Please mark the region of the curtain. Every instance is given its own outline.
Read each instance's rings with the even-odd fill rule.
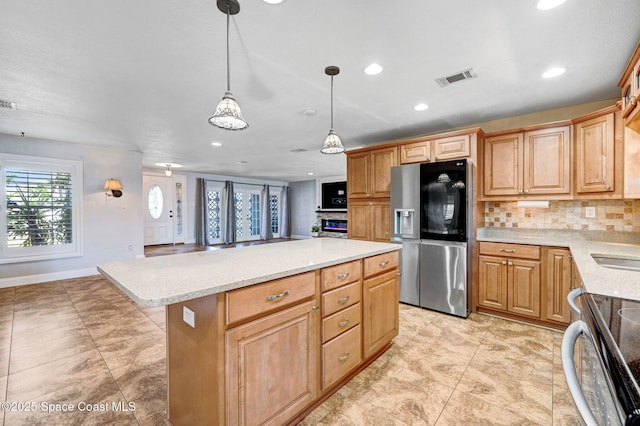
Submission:
[[[195,229],[196,237],[196,244],[207,245],[209,244],[208,239],[208,225],[207,221],[208,217],[207,200],[207,184],[205,179],[201,178],[196,178],[196,223]]]
[[[289,195],[290,189],[288,186],[284,186],[282,190],[280,200],[281,198],[280,219],[280,238],[290,238],[290,207]]]
[[[234,190],[232,181],[225,181],[225,186],[223,189],[221,200],[221,235],[223,243],[232,243],[236,241],[235,226]]]
[[[261,192],[260,203],[261,203],[260,210],[260,236],[261,240],[267,240],[273,238],[271,223],[270,194],[270,190],[269,185],[263,185],[263,188]]]

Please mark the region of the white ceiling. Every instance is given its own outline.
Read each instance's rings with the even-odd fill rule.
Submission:
[[[0,99],[18,103],[18,111],[0,109],[0,132],[79,143],[118,146],[142,152],[144,167],[156,167],[155,163],[178,163],[188,171],[289,181],[336,175],[345,174],[345,156],[318,153],[329,128],[330,78],[323,73],[328,64],[342,68],[334,80],[335,128],[347,149],[543,110],[617,97],[617,83],[640,37],[640,2],[636,0],[569,0],[555,10],[537,11],[532,0],[395,0],[285,0],[281,5],[269,5],[260,0],[240,0],[241,12],[231,19],[231,88],[251,127],[239,133],[214,128],[207,122],[225,91],[225,15],[218,10],[215,0],[2,0],[0,7]],[[434,80],[463,70],[472,67],[478,78],[442,88]],[[568,68],[564,76],[551,80],[541,79],[541,73],[555,64]],[[366,76],[361,70],[372,61],[385,67],[379,76]],[[427,111],[416,112],[411,107],[420,101],[431,105]],[[305,108],[318,110],[315,116],[304,115]],[[222,148],[211,147],[213,141],[222,142]]]

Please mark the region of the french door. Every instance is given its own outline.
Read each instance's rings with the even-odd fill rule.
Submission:
[[[235,227],[236,241],[248,241],[260,239],[260,226],[261,222],[260,213],[260,189],[248,188],[246,189],[240,188],[234,188]]]

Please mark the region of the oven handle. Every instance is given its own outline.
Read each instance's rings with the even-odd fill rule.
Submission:
[[[576,367],[574,361],[575,346],[580,335],[584,333],[586,338],[589,332],[586,324],[582,321],[576,321],[567,328],[563,336],[561,347],[562,366],[569,390],[580,414],[587,426],[598,426],[598,422],[593,415],[585,398],[578,380]]]
[[[571,310],[575,315],[579,317],[581,314],[581,309],[577,306],[576,301],[576,299],[582,295],[584,291],[583,288],[577,288],[570,291],[567,296],[567,300]]]

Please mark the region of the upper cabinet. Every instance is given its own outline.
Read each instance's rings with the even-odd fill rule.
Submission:
[[[560,195],[555,198],[569,198],[571,191],[571,129],[569,125],[556,126],[552,127],[540,128],[529,128],[524,131],[504,132],[488,135],[484,140],[484,156],[483,160],[484,174],[484,195],[489,197],[500,196],[516,197],[538,195]]]
[[[403,142],[400,146],[400,163],[404,164],[451,160],[470,157],[472,152],[471,147],[476,141],[479,129],[470,129],[463,132],[455,132],[418,138]]]
[[[398,165],[396,147],[388,147],[379,149],[351,152],[347,152],[347,192],[348,198],[379,198],[390,197],[391,167]]]
[[[626,126],[640,133],[640,42],[634,52],[618,84],[622,91],[622,117]]]
[[[619,105],[613,106],[574,120],[575,150],[575,195],[579,198],[586,196],[590,198],[621,198],[624,171],[622,164],[623,149],[621,120],[619,119],[620,109]]]

